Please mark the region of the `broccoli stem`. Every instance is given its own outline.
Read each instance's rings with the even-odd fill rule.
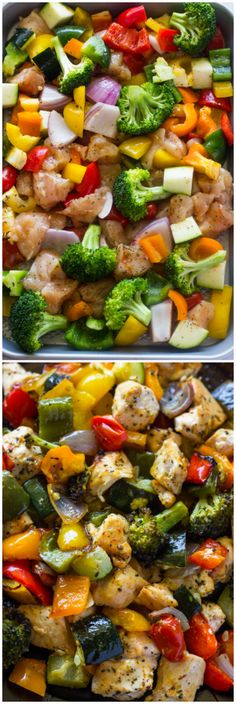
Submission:
[[[166,190],[164,190],[163,186],[144,187],[141,183],[137,190],[145,195],[145,198],[146,202],[153,200],[157,200],[165,198],[167,198],[169,194]]]
[[[38,339],[48,333],[51,332],[58,330],[66,329],[67,325],[68,322],[66,317],[61,315],[55,315],[55,316],[48,313],[44,313],[43,317],[43,321],[40,325],[39,333],[38,331],[37,334],[37,339]]]
[[[37,435],[33,433],[26,438],[26,443],[27,447],[31,447],[33,445],[40,447],[43,451],[47,452],[51,449],[53,449],[59,445],[56,443],[52,443],[41,438]]]
[[[151,319],[151,311],[145,306],[140,297],[139,301],[132,299],[129,304],[128,302],[125,306],[125,311],[128,315],[132,315],[136,318],[147,327],[148,327],[149,324]]]
[[[99,225],[95,225],[91,224],[88,228],[85,233],[82,243],[82,245],[88,249],[94,250],[99,248],[100,241],[101,228]]]
[[[190,259],[187,260],[181,259],[181,264],[185,270],[192,272],[193,271],[202,271],[206,269],[215,267],[225,260],[226,255],[224,250],[221,250],[210,256],[197,262]]]
[[[160,514],[155,517],[157,527],[163,532],[167,532],[179,522],[184,519],[188,517],[188,511],[187,506],[182,502],[180,501],[175,504],[171,508],[164,511]]]
[[[57,36],[52,38],[52,45],[55,49],[56,55],[59,63],[64,74],[69,72],[70,71],[75,68],[75,65],[70,61],[65,53],[61,44],[58,37]]]

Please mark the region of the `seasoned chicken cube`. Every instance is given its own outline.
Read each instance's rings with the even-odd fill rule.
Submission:
[[[213,602],[207,602],[202,605],[202,614],[206,619],[208,622],[214,633],[218,631],[223,624],[225,620],[225,615],[223,611],[219,605]]]
[[[31,642],[33,645],[51,650],[60,650],[69,654],[73,654],[75,649],[73,638],[67,625],[66,619],[62,618],[57,619],[51,618],[51,607],[45,607],[37,605],[22,605],[18,610],[22,613],[30,620],[32,628],[31,638]]]
[[[58,172],[62,171],[67,164],[70,160],[70,151],[68,147],[63,148],[59,148],[51,146],[50,140],[45,140],[45,146],[49,147],[49,152],[48,156],[44,160],[42,166],[42,171],[52,172],[50,171]]]
[[[7,454],[14,465],[11,471],[12,475],[17,478],[18,482],[22,484],[28,479],[39,473],[41,462],[43,457],[41,448],[35,445],[28,447],[26,442],[30,440],[30,436],[34,433],[31,428],[24,426],[19,426],[18,428],[3,435],[3,451]]]
[[[153,423],[159,411],[159,405],[153,392],[150,388],[135,381],[126,381],[121,383],[116,387],[112,409],[112,414],[127,430],[136,431],[141,431],[146,429],[148,425]]]
[[[166,439],[171,439],[180,447],[182,439],[181,436],[176,433],[170,428],[166,429],[156,428],[151,428],[147,435],[147,449],[151,452],[155,453],[160,449],[163,443]]]
[[[160,484],[168,490],[172,492],[176,495],[178,495],[182,489],[182,485],[186,478],[187,472],[188,461],[175,441],[170,438],[163,441],[162,447],[158,451],[154,463],[151,468],[150,473],[153,478]]]
[[[119,245],[123,243],[124,245],[127,241],[126,234],[124,228],[121,223],[115,221],[109,220],[101,220],[100,222],[102,229],[102,233],[105,239],[108,246],[112,248],[115,248]]]
[[[24,28],[32,30],[36,35],[47,34],[52,34],[51,30],[38,12],[37,12],[33,11],[31,11],[29,15],[21,20],[18,25],[20,28]]]
[[[201,570],[191,575],[178,577],[175,570],[167,570],[165,578],[162,584],[166,584],[173,592],[179,587],[184,584],[193,594],[197,592],[201,598],[205,598],[214,591],[215,587],[214,581],[211,573],[205,570]]]
[[[119,244],[117,250],[117,261],[114,274],[116,280],[121,280],[127,278],[143,276],[149,268],[150,270],[151,265],[150,261],[142,249],[142,248],[137,245],[132,245]]]
[[[29,211],[27,212],[18,214],[15,218],[14,224],[11,230],[10,235],[11,240],[17,243],[18,248],[23,257],[27,260],[33,259],[39,251],[47,231],[50,226],[50,218],[46,213]]]
[[[224,561],[217,567],[211,571],[211,576],[215,583],[219,582],[223,583],[228,582],[231,576],[233,567],[233,561],[234,557],[233,552],[233,543],[231,538],[224,536],[225,537],[218,538],[218,542],[222,544],[228,551],[227,555]]]
[[[95,460],[91,468],[91,474],[88,487],[90,492],[94,495],[99,497],[103,502],[104,500],[103,495],[114,483],[120,479],[134,479],[134,472],[133,467],[125,453],[116,451],[117,452],[108,452],[103,456],[98,456]]]
[[[106,577],[98,582],[93,584],[92,588],[94,601],[98,605],[109,606],[115,609],[122,609],[127,607],[130,603],[134,601],[141,589],[147,582],[129,565],[122,569],[117,569]]]
[[[183,659],[178,662],[172,662],[168,660],[162,655],[158,669],[158,674],[157,685],[148,699],[150,701],[184,701],[193,702],[198,689],[203,683],[205,668],[205,661],[201,658],[195,655],[186,652]]]
[[[23,512],[21,515],[11,520],[5,522],[3,528],[3,537],[5,538],[11,535],[21,533],[33,526],[33,521],[29,514],[27,512]]]
[[[16,188],[20,196],[32,197],[33,195],[33,188],[32,173],[24,171],[20,171],[17,176],[16,183]]]
[[[26,94],[30,96],[36,96],[43,90],[45,83],[44,74],[35,66],[31,65],[17,73],[10,79],[9,83],[17,83],[19,87],[19,91]]]
[[[172,196],[169,202],[169,216],[171,224],[180,222],[186,218],[193,215],[193,201],[192,197],[185,195],[179,195]]]
[[[60,174],[53,172],[47,172],[42,170],[33,174],[33,181],[34,195],[37,205],[41,206],[45,210],[50,210],[59,203],[64,201],[73,187],[73,182],[68,179],[64,179]]]
[[[207,440],[207,445],[215,449],[217,452],[230,458],[234,455],[234,432],[232,429],[224,428],[220,428],[209,438]]]
[[[3,366],[3,373],[2,378],[3,384],[4,396],[8,394],[14,386],[21,385],[29,379],[34,378],[39,378],[40,375],[36,373],[27,371],[22,365],[17,362],[5,362]]]
[[[108,660],[98,665],[92,681],[92,692],[101,696],[118,700],[123,701],[137,700],[144,696],[146,691],[151,689],[153,685],[154,666],[146,659],[141,660],[135,659],[125,659],[121,660],[113,659]]]
[[[110,513],[98,529],[95,536],[94,543],[104,549],[112,559],[114,566],[122,568],[127,565],[131,558],[131,547],[127,541],[128,529],[128,523],[125,517],[118,514]]]
[[[99,167],[101,178],[101,184],[107,187],[112,191],[116,178],[117,178],[121,171],[121,167],[119,163],[115,164],[103,163],[105,164],[100,164]]]
[[[160,501],[166,508],[170,508],[176,501],[176,495],[164,488],[158,481],[154,480],[153,479],[152,484],[153,488],[158,497]]]
[[[161,609],[167,607],[177,607],[177,602],[168,586],[164,583],[154,583],[143,587],[140,592],[136,599],[136,603],[140,604],[149,610],[149,611]]]
[[[147,659],[155,664],[160,653],[156,645],[151,637],[145,632],[128,632],[120,628],[119,634],[124,648],[122,658],[139,658],[143,658]]]
[[[194,394],[193,404],[188,411],[176,417],[174,422],[176,431],[180,433],[194,442],[200,442],[225,421],[226,415],[219,403],[215,400],[213,396],[199,379],[192,379],[191,383]]]
[[[96,134],[91,136],[88,147],[86,157],[88,161],[98,161],[99,163],[107,165],[108,164],[118,163],[120,160],[120,152],[118,146],[116,145],[104,136],[99,134]]]

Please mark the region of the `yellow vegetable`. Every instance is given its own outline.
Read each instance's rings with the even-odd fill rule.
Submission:
[[[64,117],[65,121],[69,128],[77,134],[77,136],[81,137],[83,136],[84,122],[85,100],[85,88],[86,87],[82,86],[74,90],[74,98],[75,102],[71,102],[66,105],[63,112]]]
[[[18,193],[14,185],[9,191],[5,192],[3,196],[3,201],[7,207],[7,208],[11,208],[14,213],[20,213],[29,211],[34,210],[36,204],[35,199],[31,196],[25,199],[21,198]]]
[[[79,523],[76,523],[68,525],[62,525],[59,532],[57,542],[60,549],[63,550],[79,549],[81,550],[89,545],[89,539],[83,526]]]
[[[143,334],[144,336],[148,329],[133,316],[134,315],[129,315],[129,316],[122,327],[119,331],[116,337],[115,341],[116,345],[133,345]]]
[[[75,393],[74,385],[72,383],[69,379],[64,379],[42,396],[42,399],[45,399],[67,397],[69,396],[73,398],[73,397]]]
[[[233,87],[231,82],[230,81],[227,81],[223,82],[213,82],[213,91],[216,98],[220,98],[231,97],[233,96]]]
[[[231,286],[226,285],[222,291],[213,291],[210,299],[214,306],[214,315],[213,319],[209,322],[209,335],[217,339],[224,339],[227,334],[229,324],[231,304],[233,290]]]
[[[81,7],[77,7],[73,16],[73,24],[85,27],[86,30],[82,36],[82,41],[84,42],[93,35],[94,32],[91,17],[89,13],[84,9]]]
[[[161,16],[157,18],[159,23],[164,26],[167,27],[169,27],[170,21],[170,15],[166,13]]]
[[[142,85],[147,80],[145,74],[142,72],[135,75],[132,75],[131,79],[127,83],[127,85]]]
[[[34,40],[30,43],[30,45],[27,49],[30,59],[44,51],[45,49],[53,47],[52,46],[52,42],[53,38],[54,38],[52,34],[41,34],[37,36],[36,36]]]
[[[145,23],[146,26],[150,29],[156,33],[158,33],[159,30],[163,28],[163,22],[162,24],[158,21],[152,18],[148,18]]]
[[[4,207],[2,213],[2,217],[3,235],[7,235],[11,230],[14,225],[15,218],[14,213],[11,207]]]
[[[37,659],[25,658],[18,661],[14,668],[9,677],[9,681],[34,693],[42,697],[44,697],[46,689],[46,662]]]
[[[27,153],[16,147],[12,147],[5,158],[5,161],[11,165],[19,170],[23,169],[27,161]]]
[[[154,363],[149,363],[146,365],[145,374],[145,385],[149,387],[153,392],[157,400],[160,401],[162,397],[164,392],[159,380],[158,369],[156,364]]]
[[[32,528],[22,533],[15,534],[8,537],[3,540],[3,560],[24,559],[37,560],[39,557],[39,547],[41,539],[41,530]]]
[[[151,144],[151,140],[147,137],[136,137],[126,140],[121,144],[119,148],[120,152],[132,158],[136,159],[140,159],[148,150]]]
[[[3,581],[3,585],[4,593],[9,597],[18,603],[23,604],[38,604],[37,600],[31,592],[25,587],[18,582],[14,580],[10,579],[5,579],[4,577]]]
[[[77,387],[78,391],[83,391],[92,395],[95,399],[95,404],[103,398],[107,392],[111,390],[115,383],[115,378],[113,373],[109,370],[99,371],[101,370],[92,370],[90,369],[89,373],[79,383]]]
[[[39,110],[39,100],[38,98],[34,98],[24,94],[19,94],[18,103],[19,101],[19,107],[24,111],[30,112],[34,112]]]
[[[180,164],[180,160],[166,151],[165,149],[158,148],[154,155],[153,164],[156,168],[164,169],[170,167],[179,166]]]
[[[63,484],[67,483],[69,477],[80,473],[84,470],[85,462],[85,455],[82,453],[74,453],[67,445],[61,445],[49,450],[43,458],[41,465],[41,470],[50,483],[59,483]]]
[[[62,174],[65,179],[69,179],[75,183],[80,184],[83,179],[87,169],[85,166],[71,162],[69,162],[64,168],[63,172]]]
[[[108,415],[112,414],[113,397],[111,393],[109,391],[96,405],[93,409],[94,416],[95,415]]]
[[[79,107],[84,111],[85,107],[85,101],[86,95],[85,90],[85,86],[80,86],[76,88],[75,88],[73,92],[73,96],[75,104]]]
[[[140,450],[144,450],[146,446],[147,436],[147,434],[133,431],[127,431],[127,439],[125,443],[125,446],[134,448],[135,449]]]
[[[108,607],[103,608],[103,613],[112,621],[114,625],[119,626],[130,632],[142,631],[144,632],[150,630],[150,622],[141,614],[135,611],[130,609],[114,610]]]
[[[2,308],[3,316],[6,317],[10,317],[11,310],[13,305],[17,300],[17,298],[6,294],[4,294],[3,297],[3,310]]]
[[[22,151],[27,152],[37,145],[39,141],[40,137],[36,137],[28,135],[23,135],[20,131],[18,126],[10,123],[6,123],[6,133],[9,140],[12,145],[18,148],[24,150]]]
[[[91,425],[90,421],[92,417],[92,410],[96,403],[95,397],[91,394],[84,391],[80,391],[77,387],[73,401],[73,424],[74,430],[80,430],[91,429]]]

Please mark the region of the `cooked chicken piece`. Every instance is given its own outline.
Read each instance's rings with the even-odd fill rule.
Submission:
[[[83,162],[87,160],[87,154],[88,146],[81,144],[76,143],[78,142],[73,142],[68,148],[70,156],[71,161],[74,161],[74,155],[76,154],[81,158]]]
[[[31,29],[36,35],[47,34],[52,34],[51,30],[43,19],[40,14],[39,14],[33,10],[33,11],[19,22],[18,27],[22,28]]]
[[[12,475],[17,478],[18,482],[22,484],[28,479],[39,473],[43,455],[42,454],[41,448],[35,445],[28,447],[27,444],[33,432],[31,428],[24,426],[19,426],[18,428],[3,435],[3,451],[8,455],[14,466],[11,471]]]
[[[32,175],[30,172],[24,171],[20,171],[17,176],[16,183],[16,188],[20,196],[25,196],[29,197],[33,196],[33,190]]]
[[[134,479],[134,471],[132,465],[128,459],[124,452],[115,451],[113,452],[108,452],[102,456],[98,455],[95,459],[91,469],[91,474],[88,487],[93,496],[98,496],[103,502],[104,500],[103,495],[114,483],[120,479]]]
[[[182,576],[178,576],[175,569],[171,569],[166,572],[165,580],[164,578],[163,583],[169,587],[171,591],[174,591],[183,584],[194,594],[194,593],[198,592],[203,599],[213,592],[215,587],[213,578],[209,572],[205,570],[201,570],[192,574],[188,576],[184,575]]]
[[[139,245],[133,245],[131,246],[123,244],[119,244],[117,250],[117,261],[114,274],[116,280],[122,280],[120,279],[142,276],[151,266],[150,261],[142,249]]]
[[[203,300],[192,308],[188,313],[187,318],[197,325],[203,328],[208,329],[210,323],[214,316],[214,305],[209,301]]]
[[[165,508],[169,508],[175,503],[177,499],[176,495],[172,492],[168,490],[160,484],[157,480],[153,480],[152,483],[153,488],[159,499]]]
[[[29,514],[27,512],[23,512],[21,515],[11,520],[5,522],[3,526],[3,537],[5,538],[15,534],[21,533],[33,526],[33,521]]]
[[[229,458],[233,457],[234,451],[234,432],[232,429],[224,428],[220,428],[209,438],[207,440],[207,445],[213,448],[218,452],[223,455],[227,456]]]
[[[3,384],[4,395],[8,394],[14,386],[22,385],[23,383],[32,378],[38,379],[40,375],[37,373],[26,371],[26,369],[17,362],[5,362],[3,366],[2,382]]]
[[[141,660],[135,659],[110,659],[98,665],[92,680],[92,692],[106,698],[124,701],[137,700],[144,696],[146,691],[152,688],[153,684],[154,667],[149,661],[144,658]]]
[[[187,152],[187,148],[185,143],[170,131],[168,131],[164,128],[160,128],[152,134],[152,143],[149,149],[146,153],[142,159],[143,166],[149,170],[152,169],[154,156],[158,149],[163,149],[176,158],[181,159]]]
[[[42,170],[33,174],[33,181],[34,195],[37,205],[41,206],[45,210],[49,210],[59,203],[64,201],[68,194],[73,189],[73,182],[68,179],[64,179],[61,175],[53,172],[48,173]]]
[[[232,574],[234,554],[233,556],[233,544],[232,539],[226,536],[227,537],[217,538],[218,542],[222,544],[229,551],[224,561],[217,567],[211,571],[211,575],[215,583],[219,582],[223,583],[228,582]]]
[[[65,215],[62,214],[58,212],[51,211],[49,214],[50,228],[59,229],[65,229],[67,220]]]
[[[151,468],[150,473],[153,478],[166,489],[177,495],[181,492],[183,482],[185,481],[187,474],[188,461],[175,441],[168,437],[163,443],[161,447],[157,452],[154,463]]]
[[[46,213],[29,211],[29,212],[17,214],[15,218],[14,225],[11,230],[11,240],[17,243],[19,251],[26,260],[29,260],[35,257],[39,251],[47,230],[49,227],[49,218]]]
[[[114,280],[107,277],[98,282],[85,284],[79,287],[79,291],[83,300],[92,306],[93,314],[95,317],[99,317],[102,315],[104,306],[105,299],[109,292],[114,286]]]
[[[154,583],[143,587],[137,597],[136,602],[150,611],[157,610],[167,607],[176,607],[178,603],[177,602],[168,586],[164,583]]]
[[[108,606],[114,609],[124,609],[131,603],[134,601],[141,589],[147,582],[129,565],[122,569],[117,569],[111,573],[106,577],[98,582],[92,584],[92,591],[95,604],[102,606]]]
[[[114,396],[112,411],[113,416],[128,430],[134,431],[138,430],[141,431],[146,429],[148,425],[153,423],[159,411],[159,405],[154,394],[150,388],[144,385],[134,381],[126,381],[117,385]]]
[[[47,304],[48,310],[49,313],[54,314],[58,313],[63,303],[71,297],[77,287],[77,282],[66,277],[60,266],[60,255],[53,251],[42,250],[35,259],[27,275],[24,279],[23,285],[26,290],[40,291]]]
[[[158,368],[160,379],[161,384],[165,387],[172,381],[176,381],[188,379],[190,377],[197,375],[200,370],[202,366],[202,363],[192,363],[188,362],[186,363],[159,363]]]
[[[209,209],[201,226],[201,230],[203,235],[214,237],[220,234],[232,226],[233,222],[233,211],[228,208],[217,201],[216,201],[211,204]]]
[[[128,632],[120,628],[119,633],[122,643],[124,647],[124,651],[122,655],[122,659],[130,658],[147,659],[155,664],[159,655],[158,649],[152,638],[148,636],[147,632]]]
[[[104,237],[108,246],[112,248],[116,248],[120,244],[125,244],[127,241],[125,231],[121,223],[115,221],[109,220],[101,220],[100,222],[102,229],[102,234]]]
[[[127,565],[131,558],[131,548],[127,540],[128,530],[128,523],[125,517],[118,514],[111,513],[103,522],[96,532],[94,543],[104,549],[110,556],[115,567],[123,568]]]
[[[35,66],[26,67],[28,68],[23,68],[20,72],[15,74],[9,81],[11,83],[17,83],[19,87],[19,91],[33,97],[38,95],[43,89],[45,84],[43,73]]]
[[[109,66],[106,70],[106,74],[118,79],[118,81],[128,83],[131,79],[131,73],[129,69],[123,62],[123,53],[119,52],[111,51],[111,58]]]
[[[63,211],[64,214],[72,219],[74,225],[77,226],[81,222],[92,223],[101,211],[105,203],[108,190],[105,186],[103,186],[95,190],[95,192],[84,197],[72,200],[69,204]]]
[[[219,176],[217,180],[215,181],[202,174],[198,174],[197,177],[199,189],[204,193],[213,194],[215,199],[230,209],[231,205],[232,195],[232,176],[228,170],[221,168]]]
[[[183,659],[177,662],[173,662],[162,656],[159,664],[157,684],[150,697],[148,697],[148,701],[182,701],[193,702],[198,688],[203,684],[205,668],[205,661],[201,658],[195,655],[185,652]]]
[[[193,215],[193,201],[192,197],[185,195],[176,195],[170,198],[169,205],[169,217],[171,223],[175,223],[180,222],[186,218]]]
[[[19,607],[19,611],[25,615],[30,620],[32,628],[31,639],[31,643],[35,646],[57,651],[60,650],[69,654],[73,655],[75,650],[73,639],[66,622],[66,619],[62,618],[55,619],[51,617],[51,606],[47,607],[36,605],[23,605]]]
[[[213,631],[215,633],[220,629],[224,622],[226,617],[223,611],[220,606],[216,603],[212,602],[207,602],[202,605],[202,615],[205,617]]]
[[[52,146],[49,140],[45,140],[45,145],[50,149],[50,153],[44,160],[42,166],[42,170],[49,172],[53,171],[56,172],[60,172],[67,164],[70,160],[70,153],[69,148],[65,147],[60,149]]]
[[[99,134],[94,134],[90,139],[87,152],[87,160],[92,162],[97,161],[102,164],[112,164],[120,162],[120,153],[118,147],[112,142],[104,136]]]
[[[114,183],[121,171],[121,168],[119,163],[111,164],[108,163],[104,164],[100,164],[99,167],[101,178],[101,182],[102,186],[106,186],[108,189],[112,191]]]
[[[214,200],[214,194],[208,194],[200,192],[196,192],[192,197],[193,210],[192,213],[194,216],[201,229],[201,224],[203,223],[207,213],[210,206]]]
[[[201,381],[198,379],[192,379],[191,383],[194,394],[194,398],[192,406],[184,413],[175,418],[174,423],[176,432],[179,432],[184,436],[195,442],[200,442],[210,434],[215,429],[221,425],[226,420],[226,415],[221,407]]]
[[[170,428],[166,429],[156,428],[151,428],[147,434],[147,449],[151,452],[157,452],[161,447],[163,443],[166,439],[172,439],[180,448],[182,439],[181,436],[176,433]]]

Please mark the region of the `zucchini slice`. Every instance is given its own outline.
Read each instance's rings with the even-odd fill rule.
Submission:
[[[234,385],[232,381],[228,380],[223,383],[215,389],[212,393],[214,397],[220,404],[223,408],[227,414],[227,416],[231,419],[233,418],[234,406]]]
[[[61,72],[61,68],[57,59],[54,51],[48,47],[44,50],[35,56],[34,56],[32,60],[44,74],[47,81],[51,81],[58,77]]]
[[[181,585],[174,593],[174,597],[178,603],[178,607],[185,615],[189,620],[195,614],[201,611],[201,602],[192,594],[190,590],[183,585]]]
[[[109,618],[101,614],[102,615],[97,615],[80,620],[71,625],[72,630],[77,644],[82,646],[86,664],[98,664],[115,657],[120,656],[123,652],[123,647],[117,630],[115,626]]]
[[[106,493],[106,502],[120,511],[126,513],[144,507],[150,507],[153,513],[158,513],[163,510],[163,506],[158,499],[157,495],[123,479],[120,479],[112,485]]]
[[[172,565],[180,568],[185,567],[186,563],[186,531],[179,531],[167,535],[168,541],[167,547],[163,553],[159,556],[158,562],[165,565]]]

